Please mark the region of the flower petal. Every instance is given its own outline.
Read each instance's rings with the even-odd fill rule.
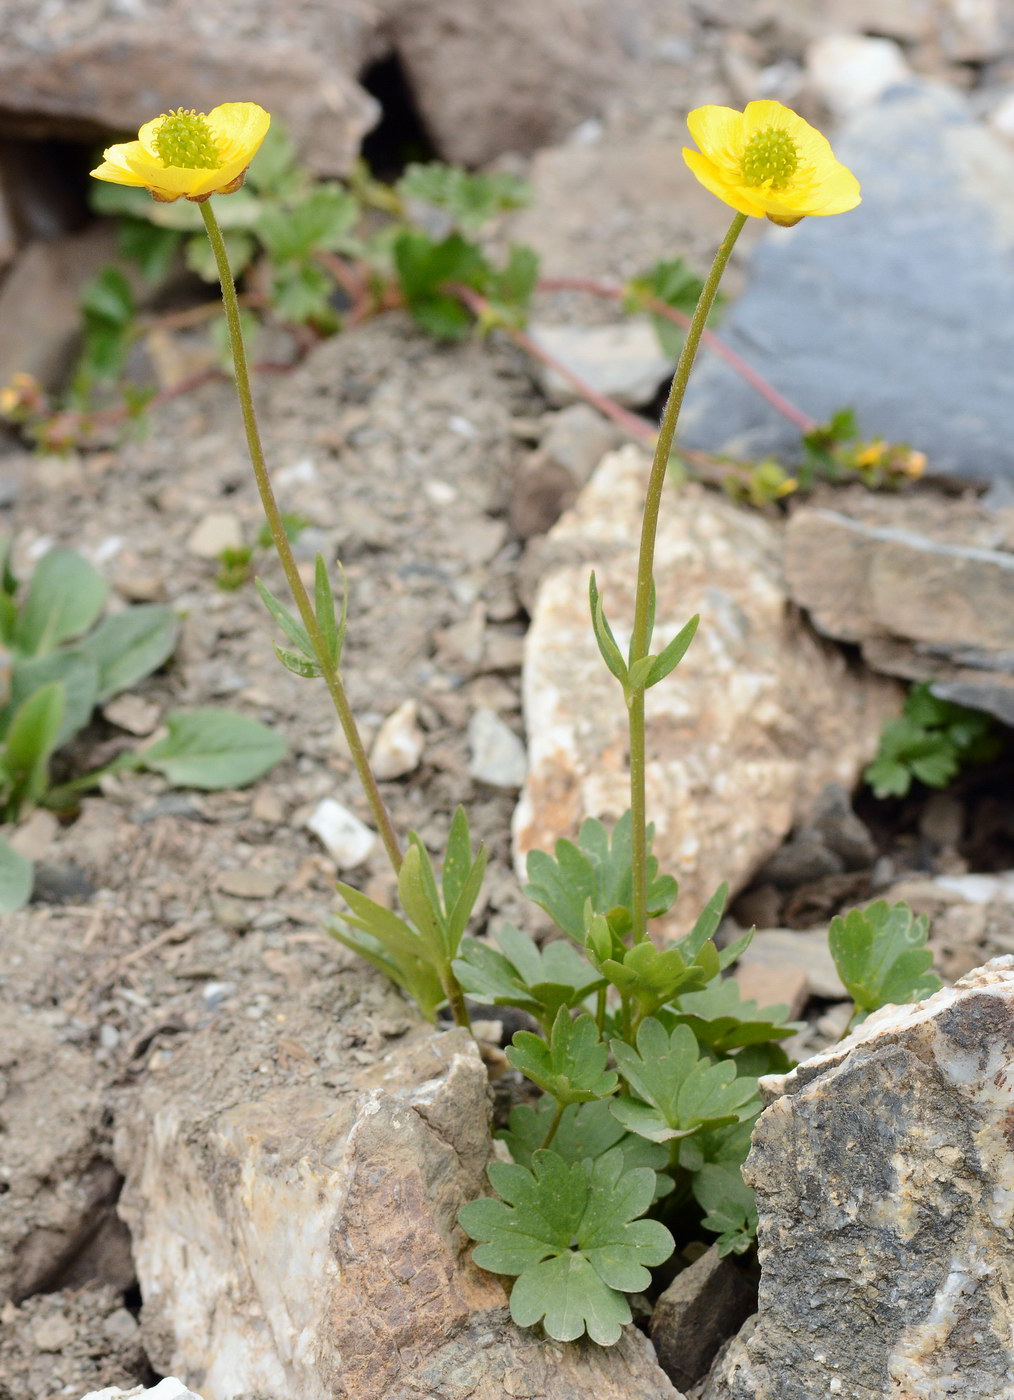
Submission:
[[[728,107],[713,105],[707,105],[696,109],[688,115],[687,124],[691,135],[702,153],[713,161],[738,166],[744,145],[743,129],[744,125],[744,114]]]
[[[270,124],[270,115],[256,103],[244,102],[220,104],[207,114],[208,124],[224,162],[228,163],[240,156],[244,156],[244,165],[248,164],[262,143]]]
[[[683,156],[687,165],[701,184],[720,199],[738,212],[760,218],[767,212],[766,205],[756,192],[750,191],[745,187],[730,180],[721,169],[705,156],[688,148],[683,148]]]

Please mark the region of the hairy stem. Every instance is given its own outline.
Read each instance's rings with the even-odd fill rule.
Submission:
[[[649,478],[644,507],[638,561],[634,619],[630,652],[630,666],[649,654],[651,640],[649,627],[655,545],[663,489],[679,416],[692,366],[727,263],[747,216],[737,213],[720,247],[701,292],[688,329],[662,417]],[[632,940],[635,944],[647,938],[647,858],[645,690],[642,685],[628,695],[628,719],[630,762],[630,801],[632,817]]]
[[[399,842],[370,765],[338,668],[331,659],[328,647],[287,537],[266,464],[256,419],[236,291],[223,238],[210,200],[199,204],[215,258],[220,279],[235,372],[235,378],[249,454],[268,527],[294,601],[309,638],[329,692],[386,853],[395,872],[400,869],[402,857]]]

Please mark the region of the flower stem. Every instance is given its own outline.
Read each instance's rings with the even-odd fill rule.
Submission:
[[[630,666],[648,654],[651,642],[649,626],[655,545],[662,494],[679,416],[692,366],[728,260],[748,216],[737,213],[723,240],[701,292],[685,338],[660,425],[644,506],[638,561],[634,619],[630,652]],[[632,830],[632,939],[635,944],[647,938],[647,857],[645,710],[645,689],[642,685],[628,695],[628,712]]]
[[[541,1145],[542,1150],[548,1148],[555,1135],[561,1121],[565,1106],[563,1102],[557,1101],[555,1112],[547,1133]]]
[[[255,414],[237,296],[224,242],[211,199],[199,203],[218,269],[235,371],[235,379],[250,458],[268,527],[294,601],[330,694],[356,769],[391,865],[397,874],[402,858],[399,842],[370,765],[338,667],[334,664],[307,590],[300,575],[275,497],[265,460]]]

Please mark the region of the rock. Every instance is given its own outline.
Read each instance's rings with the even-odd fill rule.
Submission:
[[[826,847],[842,859],[845,870],[861,870],[872,866],[877,858],[877,848],[871,832],[853,810],[848,792],[842,785],[831,783],[818,796],[811,815],[812,826],[820,835]]]
[[[1003,1396],[1010,1393],[1011,1355],[1007,1277],[1014,1182],[1010,1144],[1014,1010],[1014,957],[997,959],[919,1005],[884,1008],[844,1041],[785,1075],[761,1080],[769,1105],[758,1122],[745,1174],[757,1194],[762,1274],[757,1322],[719,1388],[705,1391],[712,1400],[793,1400],[831,1394],[849,1400],[894,1396]]]
[[[370,763],[376,777],[380,780],[390,780],[406,776],[418,768],[424,749],[425,737],[418,721],[418,706],[415,700],[409,699],[404,702],[385,719],[377,733],[370,754]]]
[[[642,274],[662,257],[671,257],[676,249],[705,268],[727,226],[724,207],[698,183],[679,156],[679,145],[686,135],[684,122],[673,121],[669,130],[610,136],[592,144],[569,143],[537,152],[531,164],[532,203],[510,218],[508,229],[511,240],[529,245],[538,253],[543,277],[611,277],[623,280]]]
[[[663,869],[677,875],[683,888],[675,919],[685,929],[723,879],[736,890],[769,858],[831,780],[850,788],[875,750],[882,725],[900,707],[898,689],[850,669],[842,656],[819,642],[787,609],[780,568],[781,540],[776,526],[698,486],[664,494],[656,561],[659,647],[699,610],[702,620],[698,637],[678,671],[648,693],[648,811],[656,826],[655,849]],[[513,824],[518,868],[531,848],[551,850],[557,837],[574,835],[586,815],[614,821],[629,806],[626,715],[620,691],[598,655],[588,619],[588,574],[594,566],[610,620],[623,646],[631,623],[636,553],[648,463],[636,448],[608,455],[579,499],[546,539],[547,570],[535,601],[522,684],[531,768]]]
[[[577,6],[566,0],[513,0],[509,7],[477,5],[471,0],[381,0],[389,32],[426,127],[443,158],[469,166],[481,165],[508,151],[529,153],[561,139],[599,106],[609,92],[621,55],[619,37],[613,26],[608,0],[584,0]]]
[[[44,1352],[59,1352],[74,1341],[74,1330],[64,1315],[59,1312],[37,1320],[32,1330],[33,1339],[38,1349]]]
[[[469,773],[476,780],[494,787],[506,789],[518,789],[523,785],[528,768],[527,757],[524,745],[518,737],[492,709],[482,706],[474,711],[468,725],[468,739],[470,752]]]
[[[650,1334],[662,1367],[680,1389],[687,1390],[705,1375],[721,1344],[734,1334],[755,1309],[757,1296],[756,1283],[745,1268],[729,1257],[721,1258],[714,1245],[678,1275],[658,1299],[651,1317]]]
[[[173,1377],[166,1377],[151,1388],[147,1388],[139,1386],[130,1390],[123,1390],[115,1387],[93,1392],[83,1397],[83,1400],[201,1400],[201,1396],[192,1391],[181,1381]]]
[[[809,86],[836,118],[843,119],[861,111],[894,85],[908,81],[912,74],[901,47],[894,40],[855,34],[828,34],[814,41],[806,52],[806,69]]]
[[[590,478],[595,468],[608,450],[617,445],[618,434],[615,425],[586,403],[580,401],[546,417],[540,448],[549,459],[567,470],[577,486],[583,486]]]
[[[1009,141],[1014,141],[1014,91],[1004,94],[989,113],[988,118],[989,125],[1002,136]]]
[[[460,1206],[483,1191],[489,1151],[487,1075],[475,1044],[463,1030],[436,1035],[416,1027],[384,1061],[343,1079],[340,1090],[315,1080],[240,1093],[225,1074],[199,1099],[190,1085],[197,1036],[159,1075],[147,1079],[117,1141],[127,1180],[121,1209],[131,1224],[143,1296],[143,1329],[154,1365],[199,1377],[206,1400],[228,1400],[243,1392],[321,1400],[337,1395],[372,1400],[474,1396],[486,1400],[511,1392],[566,1400],[574,1394],[676,1400],[645,1339],[631,1326],[617,1348],[548,1347],[543,1339],[509,1324],[502,1282],[470,1263],[468,1242],[456,1222]]]
[[[242,548],[244,542],[242,524],[236,515],[227,511],[211,511],[204,515],[193,529],[187,540],[186,548],[189,553],[199,559],[217,560],[224,550],[234,550]]]
[[[142,696],[129,692],[117,696],[102,706],[103,717],[113,724],[129,733],[139,737],[144,737],[153,733],[161,721],[161,708],[156,702],[146,699]]]
[[[617,435],[613,425],[586,403],[575,403],[551,416],[551,421],[538,449],[523,462],[512,483],[510,518],[512,529],[519,538],[526,539],[546,532],[572,502],[606,451],[616,445]]]
[[[79,12],[66,23],[29,2],[7,7],[0,25],[0,69],[5,95],[4,130],[18,136],[98,139],[103,132],[135,133],[142,123],[181,104],[205,111],[221,102],[224,93],[260,103],[288,127],[304,156],[320,174],[346,174],[358,154],[362,138],[379,117],[379,106],[354,79],[377,50],[376,16],[371,23],[355,0],[341,0],[324,8],[299,8],[284,27],[272,26],[270,7],[257,3],[238,12],[195,4],[190,0],[132,0],[129,6],[108,6],[103,14]],[[179,74],[186,74],[185,90],[180,87]]]
[[[226,870],[218,877],[217,888],[224,894],[242,899],[271,899],[278,891],[282,882],[278,876],[266,870],[249,867]]]
[[[7,272],[0,290],[0,322],[5,328],[0,351],[0,388],[7,384],[16,372],[29,373],[48,389],[60,387],[72,363],[80,341],[81,323],[80,298],[85,285],[107,264],[116,260],[114,229],[106,225],[96,225],[78,234],[31,242],[22,248]]]
[[[55,815],[43,808],[37,808],[29,817],[15,828],[7,841],[16,852],[34,863],[43,859],[60,830],[59,821]]]
[[[534,341],[595,391],[629,407],[644,407],[656,398],[662,385],[672,378],[675,364],[663,351],[651,324],[644,320],[630,320],[622,323],[593,326],[554,326],[535,322],[529,326],[529,334]],[[539,363],[536,372],[540,385],[550,401],[558,405],[573,403],[581,396],[558,372]]]
[[[786,534],[785,567],[790,593],[824,635],[860,644],[865,659],[875,669],[912,679],[929,679],[935,694],[990,712],[1014,725],[1014,556],[1010,547],[986,548],[985,539],[1001,543],[1002,522],[971,502],[961,511],[944,498],[914,510],[900,499],[862,504],[862,519],[831,510],[805,508],[794,513]]]
[[[820,422],[847,404],[855,407],[863,436],[906,442],[931,454],[930,469],[978,480],[1014,479],[1014,397],[1007,374],[1006,342],[1014,313],[1014,287],[1006,273],[1014,244],[1014,153],[1000,137],[976,121],[967,103],[956,93],[925,83],[894,89],[847,125],[835,142],[836,154],[861,177],[863,204],[842,217],[805,220],[793,229],[770,232],[754,253],[748,288],[723,322],[722,337],[756,366],[776,388]],[[705,351],[689,387],[682,423],[685,444],[747,456],[798,454],[799,429],[783,419],[711,352]]]
[[[781,846],[759,872],[757,878],[762,883],[769,883],[782,890],[790,890],[844,870],[844,861],[826,846],[821,833],[811,828],[803,828]]]
[[[788,998],[788,990],[777,994],[777,976],[787,975],[791,984],[791,974],[797,972],[804,974],[809,993],[822,999],[837,1001],[845,999],[847,994],[838,974],[828,946],[826,930],[802,931],[786,929],[759,930],[733,970],[744,995],[760,999],[756,990],[762,980],[761,974],[770,974],[770,985],[765,978],[765,995],[769,987],[776,992],[772,1001],[784,1004]]]
[[[375,833],[346,808],[335,800],[328,798],[321,801],[306,821],[306,828],[317,836],[341,870],[350,869],[364,862],[373,849],[377,839]]]

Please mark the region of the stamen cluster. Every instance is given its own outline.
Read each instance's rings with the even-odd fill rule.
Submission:
[[[221,168],[222,159],[204,113],[179,108],[163,117],[154,140],[158,156],[166,167],[213,170]]]
[[[748,142],[741,157],[740,172],[744,183],[752,188],[766,184],[776,190],[784,189],[799,167],[798,147],[792,137],[783,129],[772,127],[754,134]]]

